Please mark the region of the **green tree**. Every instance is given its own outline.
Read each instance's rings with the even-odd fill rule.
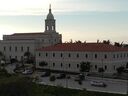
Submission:
[[[89,72],[91,67],[90,64],[90,62],[81,62],[80,65],[80,72]]]
[[[31,54],[33,53],[31,53],[27,51],[27,52],[24,53],[24,62],[29,64],[33,64],[35,61],[35,57]]]
[[[122,66],[121,66],[116,69],[118,74],[122,74],[122,72],[123,72],[125,68]]]
[[[41,61],[39,64],[39,66],[43,67],[48,65],[49,64],[45,61]]]

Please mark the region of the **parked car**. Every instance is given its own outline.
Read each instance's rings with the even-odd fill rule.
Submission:
[[[14,71],[16,73],[21,73],[25,71],[25,69],[23,68],[15,68]]]
[[[93,86],[102,87],[106,87],[107,86],[104,82],[98,81],[92,81],[89,83]]]
[[[66,78],[66,74],[62,73],[60,74],[58,74],[60,75],[55,78],[59,79],[63,79]]]
[[[47,77],[51,75],[51,72],[49,71],[44,72],[41,76],[42,77]]]
[[[33,70],[26,70],[22,72],[22,74],[27,75],[28,74],[32,74],[33,72]]]

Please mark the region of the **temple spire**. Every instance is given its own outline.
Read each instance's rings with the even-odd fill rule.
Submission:
[[[51,13],[51,4],[49,4],[49,13]]]

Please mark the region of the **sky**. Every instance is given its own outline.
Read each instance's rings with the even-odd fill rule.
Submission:
[[[2,39],[2,36],[5,35],[16,33],[37,32],[44,32],[44,24],[45,24],[44,20],[45,20],[48,13],[49,5],[50,3],[52,6],[52,13],[53,13],[56,20],[56,29],[63,37],[63,42],[72,40],[75,41],[79,40],[89,42],[96,42],[97,40],[101,41],[105,40],[109,40],[112,42],[123,42],[128,43],[128,0],[0,0],[0,39]]]

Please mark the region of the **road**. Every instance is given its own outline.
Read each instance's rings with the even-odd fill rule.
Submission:
[[[79,89],[81,90],[86,89],[90,91],[97,91],[102,92],[115,93],[122,94],[126,94],[127,90],[127,82],[123,80],[106,79],[105,78],[101,79],[103,78],[90,77],[86,77],[86,79],[82,82],[81,86],[76,80],[75,82],[73,77],[75,76],[73,76],[69,79],[57,79],[54,81],[49,81],[49,77],[40,77],[41,81],[47,84],[48,85],[56,86],[60,86],[69,88],[74,89]],[[94,81],[94,80],[98,81],[102,81],[106,83],[107,85],[107,87],[99,87],[91,86],[90,81]]]

